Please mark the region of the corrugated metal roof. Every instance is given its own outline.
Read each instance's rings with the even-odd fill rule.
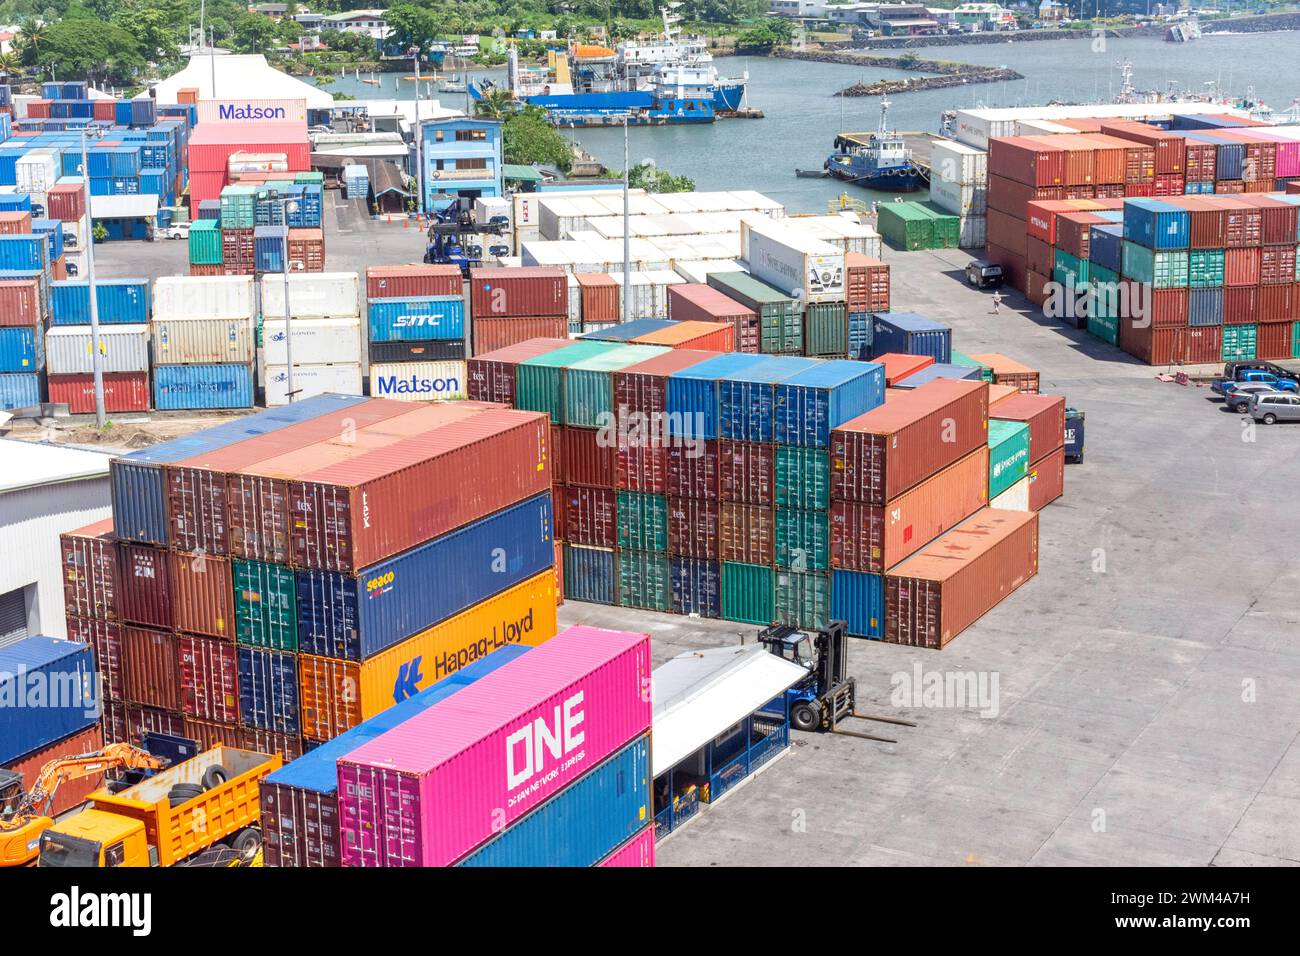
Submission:
[[[0,493],[64,482],[108,475],[110,454],[9,439],[0,439],[0,458],[6,463],[0,475]]]

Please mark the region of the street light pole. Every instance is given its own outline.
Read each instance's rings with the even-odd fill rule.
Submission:
[[[276,195],[282,212],[282,223],[284,230],[282,242],[282,259],[286,361],[286,389],[287,403],[292,404],[296,397],[292,348],[290,295],[290,267],[288,233],[288,219],[291,206],[296,205],[283,196]]]
[[[94,221],[91,212],[91,197],[89,183],[88,149],[85,127],[81,131],[81,152],[84,200],[86,209],[87,235],[87,271],[91,333],[92,365],[97,428],[102,430],[105,425],[106,414],[103,379],[103,366],[94,264]]]
[[[623,208],[623,226],[624,230],[623,245],[623,321],[630,321],[632,317],[630,305],[630,226],[629,222],[630,202],[630,192],[629,147],[628,136],[629,116],[625,114],[624,119]]]
[[[418,195],[418,208],[422,219],[426,213],[423,183],[423,151],[422,147],[423,131],[421,111],[419,60],[419,47],[414,45],[411,49],[414,63],[415,87],[415,105],[414,132],[416,144],[416,179]]]

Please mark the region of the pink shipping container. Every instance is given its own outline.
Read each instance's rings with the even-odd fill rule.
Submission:
[[[185,715],[226,724],[235,724],[239,717],[238,669],[235,644],[222,641],[183,634],[179,639],[179,664],[181,688],[181,709]]]
[[[628,742],[650,729],[652,720],[650,643],[649,636],[575,625],[529,653],[526,664],[510,663],[338,760],[339,819],[344,866],[445,866],[454,862],[557,793]]]
[[[113,520],[109,518],[59,536],[60,541],[65,609],[65,615],[112,620],[118,620],[117,594],[118,590],[118,550],[113,534]]]
[[[371,267],[366,270],[366,294],[368,298],[385,298],[462,295],[462,276],[458,266],[451,265],[421,264]]]
[[[596,865],[600,867],[653,867],[655,863],[655,827],[652,823],[631,839],[615,850]]]
[[[545,267],[523,267],[519,268],[483,268],[471,270],[470,279],[471,316],[496,318],[515,317],[568,316],[568,289],[566,273],[562,269]]]
[[[0,281],[0,327],[34,327],[42,317],[40,279],[27,279]]]
[[[305,123],[260,123],[226,124],[201,124],[195,127],[188,141],[188,163],[191,173],[226,173],[231,155],[241,152],[254,153],[285,153],[289,172],[302,172],[310,170],[310,145]]]
[[[759,352],[759,318],[757,313],[708,285],[693,283],[684,283],[668,286],[668,306],[669,318],[675,321],[686,321],[721,322],[733,325],[736,332],[734,351],[753,353]]]
[[[466,380],[468,397],[472,400],[499,403],[513,408],[515,398],[516,367],[522,362],[573,344],[572,340],[565,338],[534,338],[523,342],[478,355],[468,360],[467,365]]]

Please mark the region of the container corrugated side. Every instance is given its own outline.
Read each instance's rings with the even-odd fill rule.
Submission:
[[[653,823],[643,828],[640,832],[595,865],[601,867],[653,867],[655,863],[655,844],[656,828]]]
[[[237,364],[207,364],[201,365],[155,366],[154,381],[154,405],[157,410],[207,410],[249,408],[253,403],[253,369],[251,365]]]
[[[119,547],[118,604],[121,619],[126,622],[168,629],[173,628],[173,604],[171,596],[169,555],[167,551],[153,546],[122,543]]]
[[[230,563],[227,559],[213,555],[174,553],[170,554],[168,574],[172,591],[174,625],[178,630],[230,640],[234,639],[235,617]]]
[[[775,621],[775,589],[774,573],[771,567],[744,563],[721,562],[721,618],[764,627]]]
[[[831,430],[844,422],[863,414],[882,404],[885,394],[884,367],[876,363],[849,361],[833,361],[815,367],[777,384],[775,391],[775,420],[774,439],[778,444],[799,445],[828,448]]]
[[[70,735],[94,725],[98,716],[99,690],[94,678],[95,665],[92,650],[87,644],[41,636],[32,636],[0,648],[0,689],[7,704],[0,708],[0,764],[7,764]],[[59,688],[60,694],[48,697],[36,691],[37,687]]]
[[[99,331],[102,372],[111,373],[147,371],[150,363],[149,348],[149,327],[145,325],[104,326]],[[65,327],[50,328],[45,337],[46,369],[53,374],[84,374],[93,372],[93,340],[90,327]]]
[[[69,616],[81,616],[106,620],[117,620],[119,615],[117,598],[118,588],[118,551],[111,517],[90,525],[60,535],[60,549],[65,613]]]
[[[181,708],[184,713],[196,718],[230,724],[238,723],[239,707],[238,670],[235,645],[219,640],[188,635],[181,635],[178,642],[179,672],[181,687]]]
[[[846,621],[846,631],[852,636],[883,640],[885,633],[886,610],[883,575],[837,569],[831,572],[831,615],[833,619]]]
[[[256,314],[255,282],[252,276],[162,276],[155,282],[153,298],[153,313],[155,318],[183,318],[187,317],[248,319]]]
[[[520,362],[564,348],[572,344],[572,340],[552,338],[534,338],[521,343],[475,356],[467,361],[466,380],[468,398],[473,400],[495,402],[513,407],[515,399],[515,369]]]
[[[288,276],[288,300],[290,312],[293,318],[355,317],[360,315],[359,281],[356,272],[292,273]],[[266,275],[261,279],[260,296],[261,313],[268,319],[283,319],[285,314],[285,275]]]
[[[179,650],[177,636],[171,632],[140,627],[127,626],[123,628],[122,654],[124,665],[126,696],[128,702],[172,712],[180,712],[182,703],[179,670]]]
[[[241,722],[244,726],[293,735],[301,735],[300,724],[297,663],[294,654],[257,648],[239,646],[236,650],[238,660]]]

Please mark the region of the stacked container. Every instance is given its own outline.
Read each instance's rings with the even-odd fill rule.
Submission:
[[[934,143],[931,155],[930,200],[941,211],[957,216],[959,232],[958,243],[960,248],[979,249],[985,245],[987,229],[987,152],[955,141],[940,140]],[[877,311],[887,311],[887,305]]]
[[[468,329],[466,324],[462,277],[458,267],[449,265],[409,265],[369,268],[366,273],[366,288],[371,396],[407,400],[456,399],[465,397],[465,358]]]
[[[1006,477],[993,474],[995,424],[1000,423],[1025,426],[1027,440],[1025,444],[1027,467],[1023,477],[990,501],[993,507],[1038,511],[1061,496],[1064,490],[1064,470],[1065,398],[1060,396],[1019,393],[995,404],[990,410],[990,490],[993,495],[993,480]]]
[[[261,283],[263,386],[268,407],[288,403],[289,372],[287,362],[292,356],[294,401],[328,392],[357,395],[363,392],[359,284],[356,273],[288,274],[263,276]],[[290,320],[286,323],[286,284]]]
[[[154,367],[154,405],[158,410],[247,408],[253,405],[256,341],[254,287],[253,277],[233,275],[212,277],[176,276],[159,278],[155,283],[153,300],[152,347]]]
[[[105,409],[109,414],[150,409],[150,299],[147,279],[112,279],[96,282],[96,300],[100,333]],[[69,280],[50,284],[51,327],[46,334],[47,382],[51,401],[67,403],[72,414],[87,414],[95,411],[89,283],[83,281]]]
[[[7,274],[0,280],[0,410],[37,405],[43,399],[44,341],[49,307],[50,267],[45,251],[49,238],[30,235],[30,217],[19,213],[17,228],[27,228],[27,233],[13,233],[0,236],[0,263]],[[14,202],[24,210],[30,209],[30,198],[24,195]]]
[[[476,354],[491,351],[539,337],[559,338],[569,333],[568,283],[563,269],[535,266],[520,268],[483,268],[471,270],[468,297],[473,328],[472,333],[473,350]]]

